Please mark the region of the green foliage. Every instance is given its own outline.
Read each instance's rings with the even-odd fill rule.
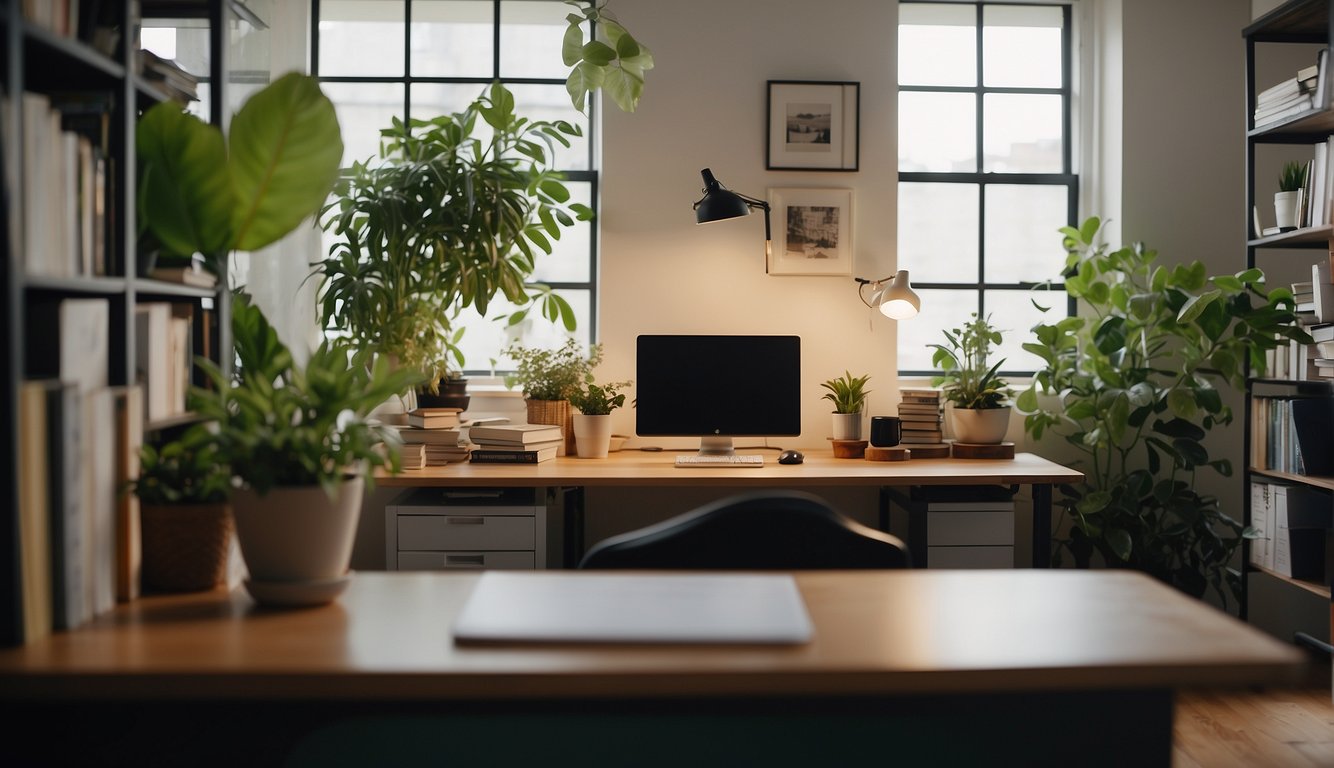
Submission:
[[[207,425],[197,424],[192,426],[178,439],[157,447],[146,445],[140,449],[140,476],[129,485],[143,503],[161,505],[218,503],[227,501],[230,490],[231,474]]]
[[[147,111],[136,128],[136,147],[140,164],[138,193],[141,224],[167,249],[179,255],[204,254],[212,271],[223,275],[223,261],[230,250],[256,250],[277,241],[320,208],[336,180],[343,146],[334,107],[310,76],[290,72],[251,96],[232,119],[229,137],[225,141],[220,130],[182,111],[180,105],[163,101]]]
[[[1095,242],[1101,221],[1092,217],[1079,228],[1061,229],[1067,253],[1066,290],[1083,304],[1081,315],[1034,326],[1036,342],[1023,345],[1046,364],[1016,403],[1026,415],[1025,430],[1036,439],[1053,432],[1084,455],[1085,483],[1063,488],[1062,506],[1070,522],[1068,535],[1057,540],[1056,562],[1067,551],[1079,566],[1087,566],[1096,552],[1108,565],[1137,568],[1198,597],[1212,586],[1223,599],[1240,594],[1240,576],[1226,567],[1249,531],[1219,509],[1218,500],[1194,489],[1198,471],[1208,470],[1231,476],[1231,462],[1211,457],[1202,442],[1211,429],[1233,422],[1219,387],[1245,388],[1247,360],[1258,376],[1265,371],[1265,352],[1293,339],[1309,344],[1310,338],[1296,326],[1291,293],[1285,289],[1267,290],[1259,269],[1209,278],[1199,261],[1171,267],[1156,264],[1157,254],[1139,244],[1113,251]],[[1038,393],[1053,393],[1058,399],[1051,407],[1041,407]]]
[[[586,358],[576,340],[570,338],[558,349],[532,349],[515,346],[506,351],[516,362],[516,372],[506,377],[506,385],[512,388],[519,385],[527,398],[535,400],[558,400],[569,399],[593,380],[591,372],[602,360],[602,345],[592,345]]]
[[[533,309],[573,330],[576,316],[568,303],[545,287],[526,285],[535,268],[537,251],[549,254],[564,228],[593,217],[589,207],[571,202],[562,175],[550,169],[556,145],[568,146],[581,129],[563,121],[533,121],[515,114],[513,94],[497,82],[461,112],[405,124],[397,119],[382,133],[382,163],[356,162],[337,186],[336,197],[321,212],[323,226],[339,238],[317,270],[322,276],[321,313],[327,328],[342,332],[360,347],[395,357],[402,366],[425,373],[431,383],[464,367],[458,344],[464,329],[453,327],[459,310],[471,306],[484,316],[497,294],[521,308],[505,317],[511,325],[522,321]]]
[[[631,35],[607,10],[608,0],[566,0],[566,4],[573,6],[579,12],[566,15],[568,26],[564,36],[562,51],[563,64],[572,68],[566,86],[574,107],[585,113],[587,93],[602,89],[623,112],[634,112],[643,92],[645,72],[655,65],[649,49]],[[597,37],[586,41],[584,31],[585,22],[597,31]]]
[[[584,415],[609,415],[611,411],[624,405],[626,396],[618,390],[631,386],[630,380],[599,385],[590,382],[586,387],[576,389],[569,394],[569,402]]]
[[[821,397],[834,403],[834,413],[843,414],[862,413],[866,399],[870,392],[864,388],[870,376],[853,377],[846,370],[843,377],[822,382],[821,386],[829,391]]]
[[[1011,393],[1007,381],[995,374],[1004,360],[989,364],[992,346],[1002,343],[1002,334],[990,324],[990,317],[982,318],[972,312],[971,320],[962,327],[943,331],[949,345],[933,344],[933,365],[942,370],[942,374],[931,379],[933,386],[943,386],[943,395],[959,409],[994,409],[1006,406]]]
[[[376,405],[422,380],[419,373],[402,369],[392,371],[389,362],[365,350],[352,351],[345,341],[324,341],[303,367],[299,367],[258,308],[251,305],[243,294],[233,301],[233,333],[239,373],[236,381],[227,381],[216,364],[202,357],[196,360],[210,378],[211,388],[191,388],[190,407],[215,424],[214,440],[220,457],[236,476],[262,495],[274,487],[321,484],[331,495],[344,475],[364,472],[375,466],[399,467],[398,438],[392,429],[369,422],[365,417]]]
[[[1279,186],[1280,191],[1284,192],[1300,190],[1305,184],[1307,169],[1307,164],[1290,161],[1285,163],[1280,173]]]

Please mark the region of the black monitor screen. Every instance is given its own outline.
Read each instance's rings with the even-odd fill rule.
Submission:
[[[801,429],[801,376],[800,337],[794,336],[760,335],[640,335],[637,342],[636,431],[640,436],[799,436]]]

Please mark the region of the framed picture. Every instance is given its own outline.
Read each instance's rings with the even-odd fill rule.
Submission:
[[[784,170],[858,171],[859,158],[859,82],[768,81],[767,170]]]
[[[768,273],[775,275],[812,275],[851,276],[853,256],[853,190],[847,189],[770,188],[769,195],[774,233]]]

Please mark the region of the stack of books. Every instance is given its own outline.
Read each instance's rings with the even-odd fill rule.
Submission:
[[[1323,64],[1327,57],[1327,50],[1321,50],[1317,63],[1303,68],[1293,77],[1283,81],[1257,94],[1253,116],[1253,123],[1256,128],[1308,111],[1317,105],[1322,107],[1328,102],[1327,85],[1324,81]]]
[[[400,426],[398,430],[404,444],[403,465],[404,469],[415,469],[466,461],[468,457],[469,445],[461,427],[460,408],[417,408],[406,413],[407,426]]]
[[[898,414],[902,425],[901,444],[938,444],[943,442],[940,390],[927,388],[900,388],[901,399],[898,409]]]
[[[142,77],[162,90],[168,98],[184,105],[198,100],[197,89],[199,78],[191,73],[181,68],[175,61],[163,58],[146,49],[139,49],[138,58]]]
[[[1312,280],[1291,283],[1298,324],[1312,336],[1313,344],[1302,344],[1292,341],[1266,353],[1268,378],[1306,381],[1334,378],[1334,283],[1330,278],[1330,262],[1323,259],[1312,265]]]
[[[498,424],[494,425],[479,425],[471,427],[469,437],[476,446],[471,452],[471,463],[537,463],[555,458],[564,438],[560,426],[536,424]]]

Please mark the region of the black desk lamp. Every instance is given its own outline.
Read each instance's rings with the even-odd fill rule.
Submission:
[[[771,242],[770,205],[765,201],[745,196],[727,189],[716,180],[710,170],[706,168],[701,171],[704,183],[703,197],[694,204],[698,224],[734,218],[749,215],[753,209],[760,209],[764,211],[766,268],[767,271],[771,255]]]
[[[854,279],[859,285],[859,297],[868,307],[879,309],[882,314],[894,320],[902,320],[914,317],[920,311],[920,299],[910,286],[908,270],[900,270],[893,276],[878,280],[871,280],[859,277]],[[865,297],[864,290],[867,285],[871,286],[873,292],[870,301]]]

